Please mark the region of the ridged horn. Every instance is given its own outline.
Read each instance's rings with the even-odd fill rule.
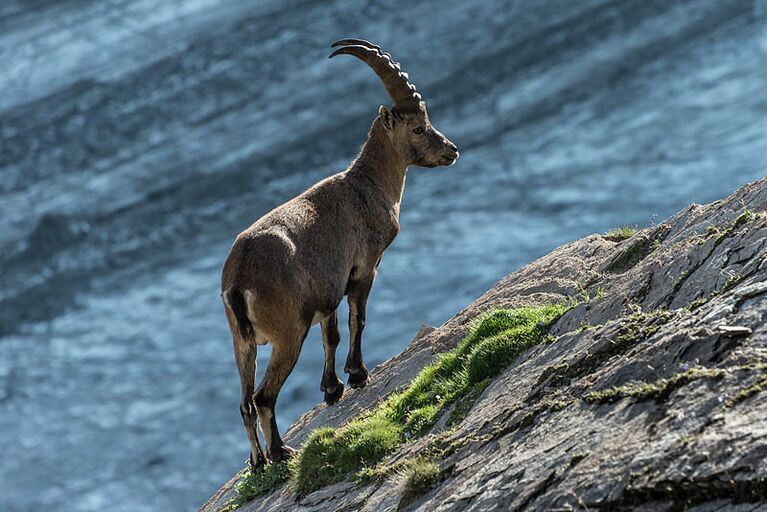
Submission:
[[[329,59],[342,54],[352,55],[367,63],[382,81],[395,106],[401,112],[418,111],[421,97],[413,84],[409,82],[407,74],[401,71],[399,63],[394,62],[390,54],[383,51],[379,46],[362,39],[346,38],[334,42],[331,47],[338,48],[329,55]]]

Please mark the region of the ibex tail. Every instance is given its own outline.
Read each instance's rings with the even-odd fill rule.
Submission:
[[[226,307],[230,309],[236,321],[238,330],[242,339],[250,341],[255,341],[255,333],[253,325],[248,315],[248,305],[242,291],[235,288],[224,292],[222,296]]]

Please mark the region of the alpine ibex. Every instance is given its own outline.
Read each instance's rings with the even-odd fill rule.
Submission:
[[[459,156],[456,146],[431,125],[425,104],[397,63],[377,46],[364,40],[344,39],[334,43],[330,57],[343,54],[352,55],[367,63],[382,81],[394,104],[391,110],[381,105],[360,153],[347,170],[319,182],[300,195],[268,213],[238,235],[223,268],[222,295],[234,343],[234,351],[241,382],[241,414],[251,445],[250,466],[257,469],[267,461],[256,434],[258,417],[270,461],[281,461],[295,452],[283,443],[276,424],[274,409],[279,391],[295,364],[310,326],[319,322],[322,329],[325,360],[321,386],[326,404],[333,404],[341,398],[344,386],[335,371],[335,354],[339,339],[337,308],[344,296],[348,296],[350,345],[344,371],[349,374],[348,383],[353,388],[365,386],[368,378],[361,351],[361,337],[365,322],[366,303],[382,254],[398,234],[400,205],[408,166],[436,167],[452,165]],[[256,346],[272,343],[271,358],[261,384],[255,392]]]

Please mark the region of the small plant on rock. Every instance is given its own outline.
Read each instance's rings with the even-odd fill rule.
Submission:
[[[441,473],[438,465],[434,462],[418,457],[407,464],[398,477],[400,492],[403,501],[410,501],[414,498],[423,494],[432,488],[439,481]]]
[[[619,242],[627,239],[631,237],[638,232],[637,226],[624,225],[614,228],[610,230],[604,234],[604,238],[610,241]]]

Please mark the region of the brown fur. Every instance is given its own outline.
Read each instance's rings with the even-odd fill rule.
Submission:
[[[347,170],[321,181],[297,197],[274,209],[239,234],[225,263],[222,278],[222,293],[232,334],[242,388],[241,412],[251,445],[251,463],[255,468],[266,462],[255,429],[258,415],[270,460],[279,461],[294,451],[283,444],[274,419],[274,406],[281,387],[295,364],[305,337],[313,322],[321,321],[326,359],[321,388],[329,405],[341,398],[343,387],[335,372],[335,351],[339,341],[337,307],[347,294],[350,310],[350,350],[345,366],[351,387],[365,386],[368,377],[361,351],[361,337],[365,322],[365,306],[381,256],[399,232],[399,211],[408,165],[432,167],[452,164],[458,156],[457,148],[430,124],[425,105],[422,101],[418,112],[403,114],[381,107],[359,155]],[[272,343],[272,356],[261,384],[254,393],[256,344]]]

